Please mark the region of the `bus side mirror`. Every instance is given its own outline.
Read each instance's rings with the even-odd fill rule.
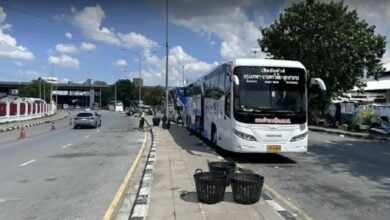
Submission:
[[[323,80],[319,78],[311,78],[310,85],[317,85],[322,91],[326,91],[327,89],[325,84]]]
[[[234,86],[238,86],[239,84],[239,79],[237,75],[232,75],[232,79]]]
[[[231,78],[233,82],[233,88],[234,96],[237,97],[239,96],[239,79],[237,75],[232,75]]]

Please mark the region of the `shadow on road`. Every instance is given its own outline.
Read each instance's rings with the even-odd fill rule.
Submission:
[[[216,148],[215,152],[223,157],[227,160],[238,163],[248,163],[271,164],[296,164],[297,162],[285,156],[278,154],[256,153],[247,154],[237,153],[227,151],[220,148]],[[203,141],[199,140],[199,138],[187,131],[185,127],[178,125],[173,124],[169,130],[170,133],[177,144],[179,146],[186,150],[191,154],[197,155],[193,151],[204,152],[210,152],[206,147],[211,147],[207,141]]]

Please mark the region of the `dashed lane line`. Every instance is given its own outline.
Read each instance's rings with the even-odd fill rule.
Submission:
[[[72,145],[70,144],[68,144],[61,147],[64,149],[68,147]]]
[[[91,135],[86,135],[85,138],[89,138],[90,136]]]
[[[35,159],[28,161],[19,165],[21,167],[25,166],[32,163],[36,161],[36,159]]]

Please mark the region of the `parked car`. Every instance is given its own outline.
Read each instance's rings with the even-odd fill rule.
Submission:
[[[100,127],[101,125],[101,115],[96,112],[90,111],[86,111],[88,112],[82,112],[78,113],[74,119],[74,129],[76,129],[82,127],[94,127],[92,128]]]

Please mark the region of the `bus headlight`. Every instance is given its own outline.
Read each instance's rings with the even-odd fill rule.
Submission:
[[[233,133],[237,136],[245,140],[252,141],[256,141],[256,138],[253,136],[239,131],[235,129],[233,129]]]
[[[302,140],[307,136],[308,132],[305,132],[305,133],[295,136],[292,138],[291,138],[290,142],[294,142]]]

